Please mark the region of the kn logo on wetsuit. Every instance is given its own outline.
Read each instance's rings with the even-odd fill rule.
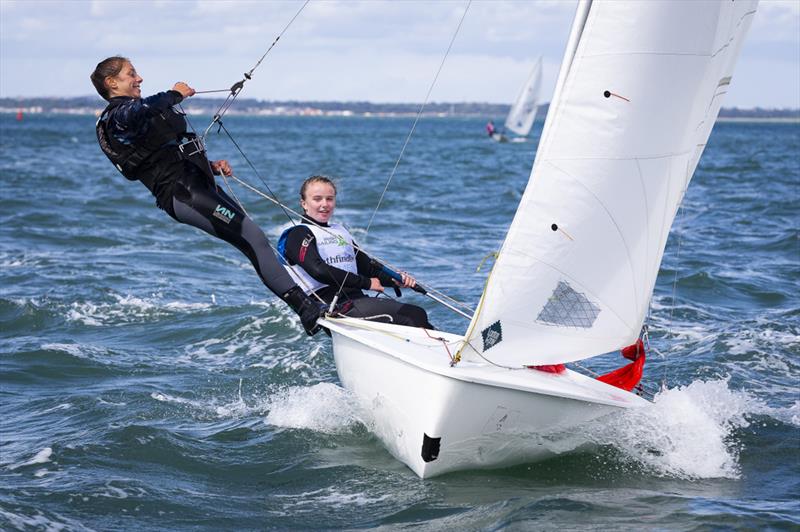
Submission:
[[[219,204],[218,204],[212,214],[215,217],[228,224],[234,219],[235,213],[231,211],[227,208]]]

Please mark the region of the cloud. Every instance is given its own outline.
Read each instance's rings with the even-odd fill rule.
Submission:
[[[223,88],[240,79],[258,60],[303,4],[298,1],[187,0],[181,1],[78,0],[67,2],[44,0],[33,2],[2,0],[0,23],[0,96],[25,95],[84,95],[93,92],[85,77],[100,58],[119,53],[132,57],[145,80],[145,90],[165,88],[182,78],[203,89]],[[403,1],[310,1],[256,72],[243,95],[267,99],[418,101],[424,96],[467,2]],[[481,101],[504,102],[512,100],[536,55],[543,55],[545,63],[545,94],[552,90],[575,10],[576,1],[477,1],[472,3],[433,96],[440,101]],[[762,0],[725,105],[774,107],[796,105],[800,88],[800,2]]]

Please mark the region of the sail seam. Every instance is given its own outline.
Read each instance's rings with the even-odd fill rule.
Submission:
[[[690,153],[689,149],[678,152],[648,156],[626,157],[601,157],[597,156],[573,157],[548,158],[546,162],[561,161],[572,161],[595,160],[627,161],[646,160],[666,159]]]
[[[622,52],[606,52],[600,53],[584,54],[585,58],[605,57],[612,56],[621,56],[644,55],[665,56],[688,57],[713,57],[714,53],[710,52],[703,53],[695,52],[670,52],[648,51],[626,51]]]
[[[732,42],[736,39],[738,32],[740,26],[745,18],[749,16],[754,15],[756,11],[754,10],[745,13],[740,17],[735,25],[735,27],[730,30],[729,35],[727,42],[723,45],[710,56],[713,58],[715,57],[725,49],[729,47]]]
[[[551,166],[552,166],[575,181],[587,191],[603,209],[615,228],[621,240],[624,247],[632,281],[632,285],[637,308],[637,316],[639,312],[638,286],[636,286],[635,271],[629,247],[621,228],[616,219],[604,202],[589,188],[589,186],[580,179],[566,171],[562,168],[554,164],[550,161]],[[610,308],[610,304],[605,306]]]
[[[644,239],[645,243],[645,251],[646,263],[649,262],[650,252],[650,237],[651,233],[650,224],[650,216],[649,205],[647,195],[647,191],[641,166],[638,157],[635,161],[640,184],[642,189],[642,200],[645,207],[644,211],[645,215],[646,238]],[[649,279],[645,279],[645,283],[644,287],[646,288],[650,286]],[[641,315],[643,309],[639,308],[639,312]],[[649,309],[649,298],[648,300],[647,306]]]

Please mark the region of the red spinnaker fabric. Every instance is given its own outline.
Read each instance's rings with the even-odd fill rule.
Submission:
[[[597,377],[598,380],[625,390],[630,391],[640,382],[646,357],[643,343],[640,338],[636,343],[626,347],[621,350],[622,355],[626,358],[633,361],[625,366],[601,376]]]
[[[545,365],[525,366],[529,369],[534,369],[540,371],[551,373],[557,373],[555,374],[563,373],[566,369],[565,364],[554,364],[550,365]]]

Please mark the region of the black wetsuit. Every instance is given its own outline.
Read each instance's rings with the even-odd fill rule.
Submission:
[[[433,329],[425,310],[415,305],[402,303],[387,297],[369,297],[361,291],[370,289],[372,276],[378,278],[382,286],[398,288],[391,277],[381,270],[382,265],[361,251],[355,253],[358,275],[327,264],[320,254],[316,244],[314,234],[308,226],[298,224],[287,232],[284,240],[279,247],[288,264],[301,266],[311,277],[328,286],[319,289],[314,293],[329,304],[339,292],[340,313],[350,317],[355,317],[388,323]],[[315,223],[323,228],[329,224]]]
[[[156,198],[156,204],[179,222],[194,226],[233,245],[248,257],[264,284],[278,296],[283,296],[296,285],[274,254],[264,233],[216,183],[204,150],[197,150],[197,145],[188,145],[182,151],[179,147],[182,141],[194,137],[186,132],[186,120],[172,107],[182,100],[180,93],[171,90],[145,98],[115,97],[110,100],[97,125],[98,140],[103,151],[127,179],[141,181]]]

